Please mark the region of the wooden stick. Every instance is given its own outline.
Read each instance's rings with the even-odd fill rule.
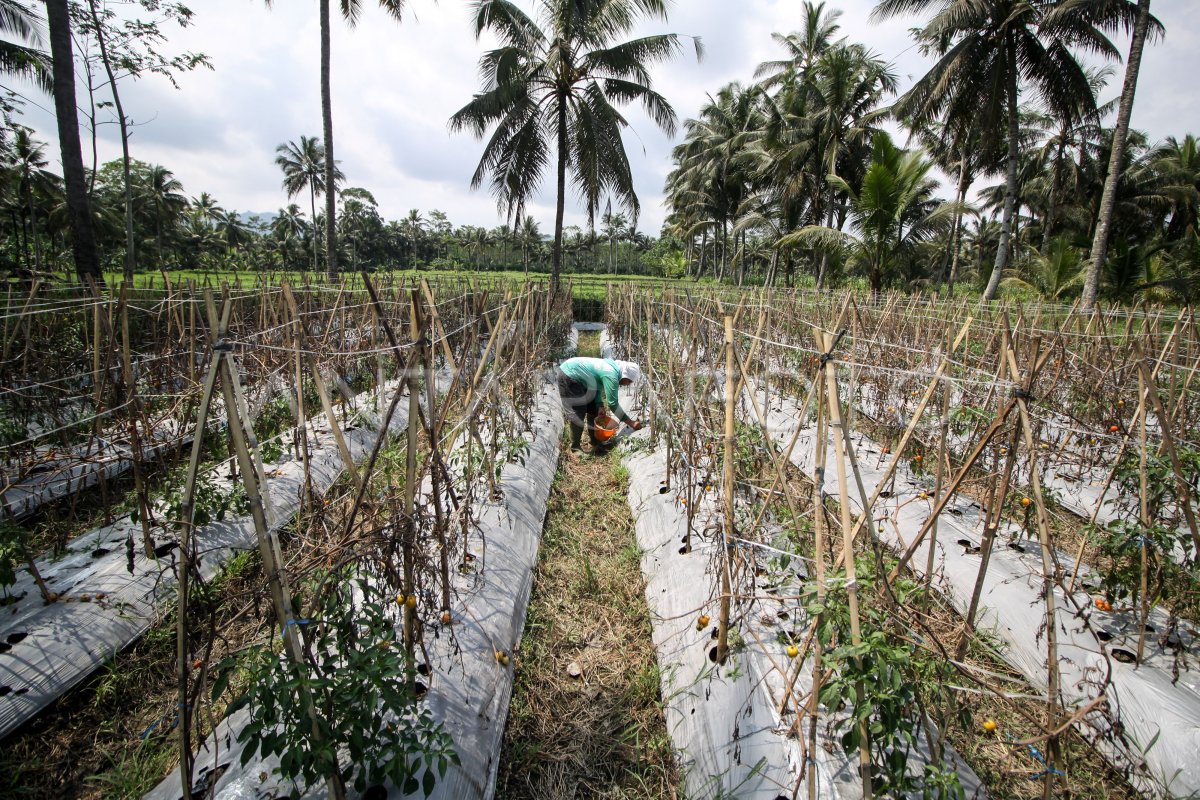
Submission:
[[[195,487],[203,446],[203,440],[220,365],[224,351],[222,347],[231,309],[231,303],[226,298],[213,342],[213,351],[205,381],[192,440],[192,445],[181,505],[181,519],[176,521],[179,526],[179,560],[177,576],[177,614],[176,627],[178,704],[180,709],[180,772],[184,797],[190,797],[193,763],[190,732],[191,718],[189,679],[191,669],[188,644],[188,613],[190,574],[192,567],[191,536],[193,528]]]
[[[735,471],[734,467],[735,447],[734,413],[736,400],[734,390],[733,317],[727,314],[724,318],[725,338],[725,409],[724,440],[724,473],[723,478],[725,499],[723,541],[723,554],[720,560],[721,588],[717,652],[717,664],[724,664],[728,651],[728,633],[731,598],[731,555],[734,546],[735,498]]]
[[[814,381],[817,387],[817,411],[813,485],[814,525],[814,562],[817,581],[818,603],[824,608],[827,594],[825,567],[825,528],[824,479],[827,433],[826,428],[827,410],[825,401],[826,383],[818,373]],[[809,753],[816,752],[819,708],[819,697],[822,679],[822,647],[819,643],[813,650],[813,669],[808,711],[809,723]],[[808,795],[811,800],[816,800],[818,787],[815,764],[808,764]],[[823,611],[812,622],[811,634],[815,635],[823,621]]]
[[[853,521],[851,517],[847,477],[844,453],[846,436],[842,423],[836,375],[832,360],[826,359],[824,365],[829,422],[834,435],[841,521],[843,536],[843,556],[846,573],[846,586],[850,620],[852,645],[857,648],[862,644],[855,563],[853,552]],[[860,768],[864,800],[872,798],[872,785],[869,732],[864,718],[858,722]],[[830,353],[836,341],[829,334],[818,331],[818,347],[824,353]],[[860,705],[865,702],[863,685],[860,680],[856,686],[857,701]],[[856,656],[854,660],[857,666],[861,669],[861,659]],[[819,441],[818,446],[823,447],[825,443]]]
[[[1138,425],[1140,450],[1139,455],[1139,514],[1142,527],[1142,534],[1140,538],[1140,607],[1139,632],[1136,657],[1136,663],[1140,666],[1143,656],[1147,621],[1149,610],[1148,587],[1148,566],[1147,535],[1151,528],[1151,523],[1148,506],[1149,491],[1147,473],[1147,459],[1148,451],[1146,414],[1140,414]],[[1143,370],[1139,370],[1139,396],[1144,395],[1146,390],[1146,377]]]
[[[1054,590],[1055,579],[1054,556],[1050,540],[1049,523],[1036,462],[1036,450],[1026,400],[1023,392],[1015,396],[1027,452],[1031,453],[1030,472],[1031,489],[1037,509],[1037,523],[1040,542],[1043,573],[1043,589],[1046,611],[1047,669],[1048,679],[1047,728],[1053,730],[1059,723],[1059,675],[1057,642],[1058,628]],[[1059,755],[1058,737],[1048,739],[1048,755],[1043,797],[1047,799],[1052,796]],[[1031,386],[1040,366],[1038,359],[1039,339],[1035,337],[1029,358],[1030,364],[1024,385]],[[1021,382],[1015,354],[1011,343],[1005,352],[1011,378],[1015,382]]]
[[[305,358],[307,362],[321,401],[322,406],[348,475],[356,489],[361,485],[358,472],[335,415],[325,383],[315,360],[310,353],[306,353]],[[285,281],[280,285],[294,319],[299,321],[301,316],[290,288]],[[297,328],[302,345],[305,341],[302,323]]]
[[[279,552],[278,546],[270,532],[264,507],[260,498],[258,481],[243,429],[237,413],[238,405],[233,386],[237,378],[229,360],[223,357],[220,361],[222,390],[229,424],[230,435],[250,508],[263,565],[268,581],[273,606],[279,624],[285,651],[290,659],[303,667],[305,659],[293,614],[293,604]],[[301,700],[313,724],[313,738],[319,742],[323,739],[314,701],[310,693],[302,688]],[[327,777],[330,793],[338,800],[345,800],[345,788],[335,768]],[[218,327],[215,310],[210,301],[208,308],[210,325],[215,331]]]

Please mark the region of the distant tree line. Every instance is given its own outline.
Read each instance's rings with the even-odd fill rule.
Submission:
[[[1128,124],[1142,48],[1164,33],[1145,0],[882,0],[875,8],[875,17],[930,13],[914,37],[934,66],[900,97],[894,68],[864,46],[839,36],[839,11],[804,2],[799,31],[774,35],[783,57],[759,66],[751,82],[730,84],[717,91],[695,119],[687,120],[666,187],[671,211],[664,232],[685,242],[687,274],[732,281],[825,286],[859,280],[872,290],[895,286],[953,293],[964,285],[990,300],[1002,290],[1089,305],[1097,295],[1115,301],[1194,302],[1200,294],[1200,243],[1196,235],[1200,203],[1200,156],[1194,134],[1154,142]],[[1080,57],[1116,61],[1122,57],[1108,37],[1119,32],[1130,34],[1133,44],[1117,99],[1101,102],[1118,73],[1111,65],[1088,70]],[[935,166],[950,177],[951,198],[936,196]],[[900,148],[885,131],[899,126],[909,141]]]

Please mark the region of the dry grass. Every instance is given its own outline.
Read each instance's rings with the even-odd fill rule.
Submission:
[[[661,708],[659,675],[631,518],[626,502],[627,481],[614,456],[598,457],[586,454],[566,454],[551,496],[525,634],[519,647],[515,688],[502,751],[497,797],[507,800],[577,798],[675,798],[678,778]],[[571,677],[573,663],[582,673]]]

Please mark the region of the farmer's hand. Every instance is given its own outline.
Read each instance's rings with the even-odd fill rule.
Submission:
[[[635,431],[640,431],[643,427],[643,423],[639,420],[633,420],[628,423],[631,428]]]

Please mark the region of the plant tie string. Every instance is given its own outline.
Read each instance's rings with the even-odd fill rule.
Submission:
[[[1031,744],[1026,745],[1029,752],[1045,769],[1028,777],[1029,781],[1037,781],[1048,775],[1060,777],[1066,777],[1064,773],[1054,768],[1049,766],[1044,757],[1036,747]],[[1008,739],[1015,741],[1014,737],[1008,733]]]
[[[281,630],[281,639],[285,639],[288,627],[293,625],[300,626],[309,624],[310,621],[306,619],[287,619]]]
[[[139,738],[144,741],[161,722],[168,718],[166,714],[149,725],[142,733]],[[178,725],[180,716],[178,712],[179,709],[191,709],[190,704],[177,704],[177,710],[174,716],[169,730],[174,730]]]

